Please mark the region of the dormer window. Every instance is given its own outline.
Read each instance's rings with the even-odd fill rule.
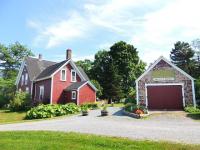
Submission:
[[[76,82],[76,71],[75,70],[71,70],[71,82]]]
[[[62,68],[60,77],[61,81],[66,81],[66,69],[63,69]]]

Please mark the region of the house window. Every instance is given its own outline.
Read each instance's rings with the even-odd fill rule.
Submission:
[[[26,72],[25,77],[25,85],[29,84],[28,83],[28,74]]]
[[[39,89],[40,90],[39,95],[39,100],[43,100],[44,96],[44,86],[40,86]]]
[[[71,82],[76,82],[76,71],[75,70],[71,70]]]
[[[76,99],[76,91],[72,91],[71,96],[72,99]]]
[[[66,71],[67,70],[63,69],[61,71],[61,76],[60,77],[61,81],[66,81]]]
[[[22,75],[21,78],[21,85],[25,84],[24,83],[24,75]]]
[[[26,93],[29,93],[29,87],[26,87]]]

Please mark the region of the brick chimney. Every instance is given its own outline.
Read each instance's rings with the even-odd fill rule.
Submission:
[[[38,57],[39,61],[43,60],[42,59],[42,54],[39,54]]]
[[[66,52],[66,59],[71,59],[72,54],[72,50],[71,49],[67,49]]]

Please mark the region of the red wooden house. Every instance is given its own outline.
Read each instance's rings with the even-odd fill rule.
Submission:
[[[29,57],[25,58],[21,65],[17,78],[16,82],[17,90],[20,91],[25,91],[31,94],[33,101],[37,102],[41,102],[47,104],[52,104],[73,102],[79,105],[88,102],[96,102],[96,92],[97,90],[94,85],[90,82],[88,77],[82,68],[79,67],[72,61],[71,56],[72,51],[69,48],[66,52],[66,60],[58,63],[46,60],[42,60],[42,56],[40,54],[39,58],[35,58]]]

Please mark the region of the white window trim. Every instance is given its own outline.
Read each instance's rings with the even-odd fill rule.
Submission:
[[[39,96],[39,100],[43,100],[44,96],[44,86],[42,85],[43,86],[39,86]],[[40,89],[43,89],[43,93],[41,92],[42,90]],[[40,96],[40,95],[42,95],[42,99]]]
[[[66,69],[62,69],[60,73],[60,80],[63,81],[66,81]],[[65,79],[63,80],[62,77],[62,71],[65,71]]]
[[[26,87],[26,92],[29,93],[29,87]]]
[[[29,84],[28,83],[28,73],[26,73],[25,76],[25,85]]]
[[[76,78],[76,72],[73,68],[71,71],[71,82],[76,82],[77,81]],[[75,72],[75,80],[73,80],[72,73]]]
[[[72,91],[71,94],[71,99],[75,100],[77,96],[76,91]],[[73,94],[75,94],[75,97],[73,97]]]
[[[21,79],[21,85],[25,84],[24,83],[24,74],[22,74]]]

